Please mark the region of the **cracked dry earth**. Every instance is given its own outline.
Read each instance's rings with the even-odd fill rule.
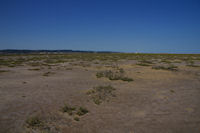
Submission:
[[[27,118],[35,114],[46,115],[51,117],[51,119],[45,121],[50,123],[49,125],[58,128],[58,130],[48,130],[44,132],[51,133],[125,133],[200,133],[200,69],[181,65],[178,67],[179,71],[155,70],[150,67],[140,66],[123,63],[118,65],[125,70],[129,77],[135,80],[131,82],[117,81],[111,81],[105,78],[98,79],[95,75],[101,68],[91,66],[87,68],[86,67],[72,66],[72,70],[66,70],[61,66],[57,66],[49,70],[46,68],[35,71],[30,69],[30,66],[21,66],[10,68],[2,68],[10,71],[0,74],[0,133],[33,133],[40,132],[40,130],[33,131],[25,126]],[[95,86],[108,84],[116,88],[115,92],[115,96],[99,105],[96,105],[86,94],[87,91]],[[85,107],[90,111],[86,115],[82,116],[79,121],[75,121],[62,113],[60,109],[64,104],[68,104],[76,106],[81,106]],[[44,73],[49,71],[53,72],[47,76],[43,76]]]

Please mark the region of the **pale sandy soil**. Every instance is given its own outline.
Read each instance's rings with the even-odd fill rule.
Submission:
[[[67,63],[60,64],[49,69],[45,67],[39,70],[28,70],[32,68],[41,68],[39,67],[32,67],[27,65],[14,67],[1,67],[0,70],[8,70],[10,71],[0,73],[0,133],[33,133],[40,132],[40,130],[33,130],[26,127],[26,120],[33,115],[43,115],[46,122],[53,128],[57,127],[57,130],[45,130],[45,132],[54,133],[200,133],[200,67],[190,67],[180,64],[178,66],[178,71],[156,70],[152,69],[151,66],[140,66],[136,65],[136,61],[128,61],[123,61],[118,63],[119,67],[124,69],[127,75],[135,80],[133,82],[115,81],[111,81],[105,78],[96,78],[95,73],[100,70],[109,69],[105,67],[101,67],[102,64],[93,64],[88,67],[77,66]],[[109,101],[106,101],[99,105],[94,104],[94,103],[86,93],[90,89],[99,85],[111,85],[116,88],[115,93],[116,97],[112,97]],[[85,115],[80,117],[80,121],[76,121],[68,115],[61,112],[60,110],[65,104],[68,104],[74,106],[82,106],[88,109],[90,111]],[[48,76],[43,76],[44,73],[49,71],[53,73]]]

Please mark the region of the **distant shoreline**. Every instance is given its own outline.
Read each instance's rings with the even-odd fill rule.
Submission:
[[[32,54],[30,53],[35,54],[39,53],[41,54],[50,53],[54,54],[75,53],[117,53],[132,54],[171,54],[169,55],[173,54],[184,55],[182,54],[191,55],[195,55],[195,54],[199,55],[200,53],[144,53],[140,52],[142,53],[138,52],[124,52],[108,51],[100,51],[84,50],[41,50],[43,49],[39,50],[35,50],[21,49],[2,49],[4,50],[0,50],[0,54]]]
[[[121,52],[105,51],[92,51],[76,50],[22,50],[18,49],[20,50],[14,49],[3,49],[5,50],[0,50],[0,54],[13,54],[11,53],[15,54],[19,54],[17,53],[21,54],[22,52],[22,54],[35,53],[121,53]]]

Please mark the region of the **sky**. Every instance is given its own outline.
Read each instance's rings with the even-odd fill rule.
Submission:
[[[35,50],[42,49],[52,50],[61,49],[84,50],[105,51],[132,52],[155,53],[200,53],[200,0],[0,0],[0,49],[31,49]]]

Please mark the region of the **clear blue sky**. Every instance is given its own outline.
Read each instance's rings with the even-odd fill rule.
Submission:
[[[85,50],[97,50],[129,52],[136,52],[161,53],[165,52],[174,53],[200,53],[200,0],[0,0],[0,49],[62,49]]]

